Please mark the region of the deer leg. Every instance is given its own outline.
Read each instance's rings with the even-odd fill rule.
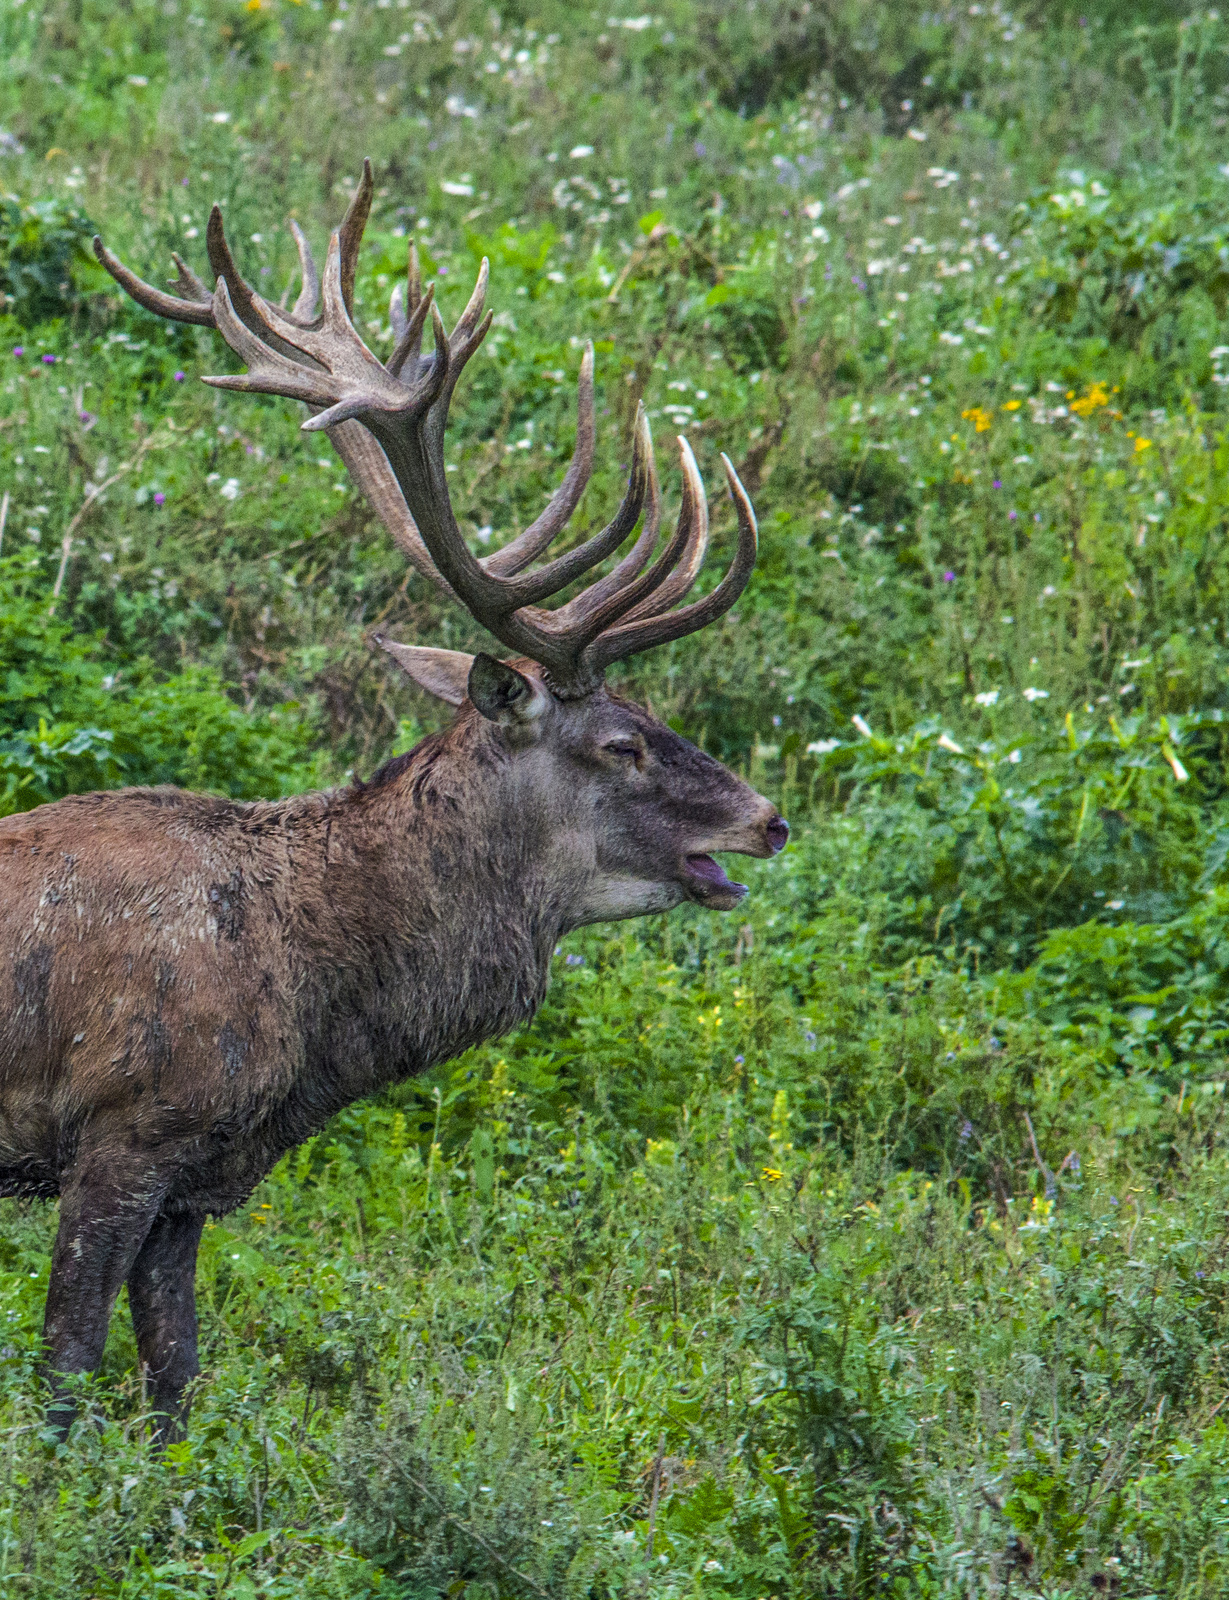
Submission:
[[[82,1175],[62,1190],[59,1227],[54,1248],[44,1323],[47,1369],[53,1389],[48,1418],[61,1441],[67,1436],[76,1410],[65,1378],[95,1369],[101,1360],[114,1301],[149,1231],[161,1197],[144,1192],[139,1183],[126,1193],[121,1191],[112,1175],[103,1180],[92,1173]]]
[[[196,1255],[203,1227],[202,1216],[163,1213],[155,1220],[128,1274],[129,1301],[141,1364],[152,1385],[154,1407],[158,1415],[156,1437],[163,1443],[173,1442],[187,1422],[188,1405],[183,1392],[199,1372],[195,1294]]]

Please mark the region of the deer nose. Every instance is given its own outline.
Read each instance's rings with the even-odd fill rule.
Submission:
[[[789,825],[780,815],[776,815],[765,825],[765,832],[767,840],[774,854],[779,853],[786,845],[789,834]]]

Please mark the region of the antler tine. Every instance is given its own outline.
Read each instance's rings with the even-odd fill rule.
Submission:
[[[216,277],[225,279],[232,309],[241,322],[253,333],[284,355],[289,354],[294,347],[285,335],[300,326],[290,315],[263,299],[243,277],[239,271],[226,238],[220,207],[215,203],[211,209],[206,230],[206,247],[211,267]]]
[[[695,516],[687,544],[673,571],[665,578],[657,589],[625,612],[621,621],[626,623],[666,612],[687,594],[694,584],[706,555],[709,539],[709,523],[707,502],[700,485],[699,514]],[[688,448],[687,453],[694,471],[694,458]]]
[[[404,323],[393,352],[386,364],[388,371],[394,376],[400,375],[407,361],[413,359],[416,369],[420,358],[422,332],[434,298],[434,285],[430,285],[420,300],[409,322]]]
[[[301,289],[290,314],[296,321],[309,322],[315,318],[319,299],[319,275],[309,243],[303,231],[295,219],[289,218],[288,223],[297,248],[301,278]]]
[[[366,224],[370,213],[374,189],[372,164],[368,158],[364,158],[361,178],[346,213],[339,231],[341,268],[341,293],[347,313],[352,315],[354,287],[358,254]]]
[[[212,293],[176,252],[172,252],[172,258],[177,270],[176,286],[183,297],[201,304],[212,304]]]
[[[563,480],[540,515],[521,534],[482,562],[488,572],[501,577],[513,576],[523,570],[547,548],[571,518],[586,488],[592,472],[596,438],[593,345],[588,342],[582,359],[578,383],[576,446]],[[657,483],[652,468],[652,447],[648,442],[651,483]]]
[[[177,297],[144,282],[128,268],[104,245],[100,236],[95,235],[93,241],[94,253],[99,262],[132,299],[154,314],[173,321],[209,327],[215,326],[211,296],[204,301]],[[183,286],[183,274],[186,269],[181,268],[180,285]]]
[[[648,595],[652,595],[663,585],[685,551],[697,542],[706,542],[708,518],[704,489],[693,455],[685,439],[679,439],[684,482],[682,502],[675,532],[657,559],[648,570],[595,603],[590,592],[582,593],[573,604],[577,610],[570,629],[582,648],[623,617]]]
[[[756,558],[758,541],[757,525],[751,504],[729,458],[722,454],[730,494],[736,509],[739,525],[738,547],[734,559],[722,580],[710,594],[688,605],[664,615],[646,616],[613,629],[595,639],[585,652],[585,664],[598,676],[612,662],[699,630],[729,611],[746,587]]]
[[[409,243],[406,280],[395,283],[390,297],[389,308],[390,321],[396,338],[400,340],[406,329],[408,322],[421,301],[423,292],[420,266],[415,243],[412,239]]]
[[[642,438],[642,448],[645,455],[647,484],[644,516],[641,532],[631,549],[610,573],[597,580],[574,598],[555,610],[551,615],[560,626],[569,626],[574,620],[581,621],[609,596],[619,591],[642,571],[656,545],[661,523],[662,500],[651,435],[644,409],[641,403],[637,409],[635,433]]]

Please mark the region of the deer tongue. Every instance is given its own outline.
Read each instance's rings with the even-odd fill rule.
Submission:
[[[747,893],[746,887],[729,879],[723,868],[711,855],[703,854],[687,855],[685,862],[688,879],[706,900],[710,896],[730,897],[730,903],[735,903]]]

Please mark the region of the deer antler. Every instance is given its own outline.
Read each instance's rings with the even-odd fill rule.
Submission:
[[[446,479],[444,436],[449,403],[459,375],[486,335],[492,315],[482,316],[489,266],[484,259],[473,294],[450,336],[446,332],[430,287],[423,289],[416,252],[410,247],[406,282],[394,290],[389,312],[397,343],[387,362],[380,362],[355,330],[352,314],[356,261],[374,190],[371,164],[364,161],[363,176],[339,230],[331,236],[322,281],[300,227],[290,223],[300,257],[301,290],[291,312],[264,299],[238,273],[215,205],[205,240],[217,283],[213,293],[175,256],[177,296],[142,282],[95,238],[95,255],[133,299],[160,317],[216,328],[249,368],[245,374],[205,378],[214,387],[290,396],[312,408],[303,431],[325,431],[404,554],[419,571],[456,598],[503,644],[543,665],[557,694],[569,698],[592,691],[610,663],[699,629],[729,610],[745,586],[755,561],[757,538],[754,512],[728,458],[722,456],[739,523],[738,552],[719,586],[696,602],[674,609],[692,587],[707,548],[708,516],[703,487],[690,446],[679,439],[685,487],[676,531],[649,566],[658,539],[661,505],[651,440],[643,408],[637,409],[628,490],[614,518],[601,532],[542,565],[532,566],[569,522],[591,474],[595,439],[592,346],[586,348],[579,375],[577,445],[563,480],[539,518],[508,544],[481,560],[470,552],[455,521]],[[644,510],[644,524],[634,546],[612,572],[554,611],[539,605],[611,555],[632,531]],[[429,318],[434,350],[425,356],[421,344]]]

